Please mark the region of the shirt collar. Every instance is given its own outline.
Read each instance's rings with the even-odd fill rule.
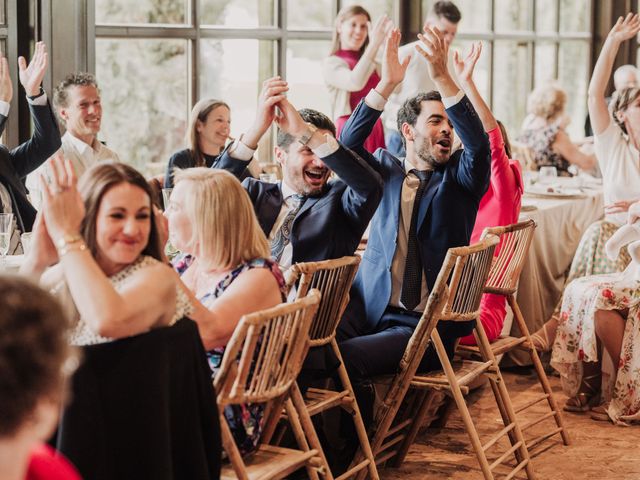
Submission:
[[[284,200],[287,200],[290,196],[295,195],[298,193],[290,187],[289,186],[283,179],[281,183],[281,189],[282,195]]]
[[[97,139],[94,139],[93,145],[89,145],[80,139],[71,134],[68,130],[65,135],[71,142],[81,155],[85,155],[90,148],[96,152],[94,153],[99,153],[102,145]]]

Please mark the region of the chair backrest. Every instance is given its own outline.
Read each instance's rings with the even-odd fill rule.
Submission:
[[[221,366],[214,380],[214,384],[218,393],[218,407],[222,408],[229,404],[256,403],[266,402],[285,394],[298,375],[308,348],[308,334],[311,321],[320,301],[320,293],[313,289],[307,296],[294,302],[281,305],[245,316],[241,319],[225,350]]]
[[[71,401],[65,406],[59,425],[56,447],[78,468],[82,478],[104,480],[132,478],[162,480],[181,478],[220,479],[221,445],[219,420],[211,378],[211,373],[196,323],[185,318],[172,326],[154,329],[147,333],[106,343],[82,347],[82,361],[71,382]]]
[[[534,154],[532,149],[528,145],[512,140],[510,143],[512,151],[512,157],[518,160],[523,168],[523,170],[537,170],[537,168],[534,159]]]
[[[507,295],[514,293],[517,288],[518,280],[527,258],[527,254],[532,241],[536,226],[534,220],[529,220],[502,227],[491,227],[484,230],[481,238],[491,235],[500,237],[500,243],[497,248],[498,254],[494,261],[489,274],[484,291],[488,293]]]
[[[409,375],[413,376],[426,350],[431,333],[440,320],[465,321],[476,319],[479,315],[480,303],[484,287],[490,269],[495,248],[499,241],[497,237],[492,235],[488,235],[473,246],[459,247],[449,249],[428,300],[422,316],[408,344],[400,364],[400,371],[409,370]]]
[[[349,292],[360,262],[360,256],[346,256],[339,259],[294,264],[287,274],[287,283],[291,286],[299,279],[297,287],[297,298],[305,297],[310,289],[318,289],[321,294],[321,300],[316,314],[312,322],[310,330],[310,346],[313,347],[328,344],[335,335],[335,331],[349,300]]]

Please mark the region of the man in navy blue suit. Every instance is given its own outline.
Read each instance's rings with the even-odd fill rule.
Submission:
[[[480,201],[488,186],[490,173],[490,152],[488,139],[475,110],[453,81],[447,69],[447,45],[438,29],[428,29],[419,38],[423,41],[418,53],[429,63],[429,72],[438,90],[419,94],[404,103],[398,114],[398,127],[406,147],[407,158],[398,159],[385,150],[379,150],[373,155],[367,154],[362,145],[381,113],[389,95],[403,78],[407,63],[400,64],[397,55],[400,33],[395,29],[388,38],[381,81],[355,109],[340,135],[342,143],[367,159],[380,173],[385,184],[383,198],[372,222],[367,247],[351,293],[351,301],[339,328],[338,338],[345,364],[354,383],[366,384],[367,380],[377,375],[394,373],[425,306],[429,294],[449,248],[468,244]],[[456,338],[468,334],[473,326],[468,323],[444,322],[437,328],[450,355]],[[420,367],[426,370],[440,367],[435,352],[429,348]],[[465,148],[452,153],[454,129]]]
[[[275,157],[282,167],[283,179],[281,183],[270,183],[250,178],[244,179],[243,184],[251,199],[260,224],[271,245],[272,255],[284,269],[297,262],[318,261],[337,258],[354,253],[370,220],[375,212],[382,195],[382,181],[379,174],[364,160],[338,143],[335,137],[336,130],[332,121],[322,113],[307,108],[298,112],[286,98],[287,82],[277,77],[265,81],[259,100],[257,116],[253,126],[225,151],[216,165],[240,176],[249,163],[261,138],[275,121],[279,129]],[[330,180],[332,170],[339,178]]]

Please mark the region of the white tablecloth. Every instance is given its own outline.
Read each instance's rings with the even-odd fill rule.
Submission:
[[[584,189],[584,198],[540,198],[527,195],[523,196],[523,205],[533,205],[538,208],[532,211],[523,211],[520,216],[521,221],[531,217],[536,222],[537,228],[528,254],[528,258],[520,277],[517,300],[527,325],[531,333],[535,332],[551,315],[561,297],[569,267],[583,233],[591,223],[603,218],[603,196],[601,188]],[[511,334],[520,337],[520,332],[514,322]],[[526,363],[524,357],[515,357],[516,363]]]

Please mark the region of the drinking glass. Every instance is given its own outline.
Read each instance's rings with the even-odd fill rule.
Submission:
[[[558,175],[556,167],[552,166],[544,166],[540,167],[538,177],[538,182],[544,184],[549,184],[554,182]]]
[[[278,179],[276,174],[274,173],[261,173],[258,178],[262,181],[270,183],[277,183]]]
[[[0,253],[2,256],[2,265],[6,265],[6,256],[9,250],[11,242],[11,238],[13,229],[13,213],[0,213]]]
[[[28,232],[21,234],[20,238],[23,252],[26,255],[30,249],[32,237],[32,232]]]

